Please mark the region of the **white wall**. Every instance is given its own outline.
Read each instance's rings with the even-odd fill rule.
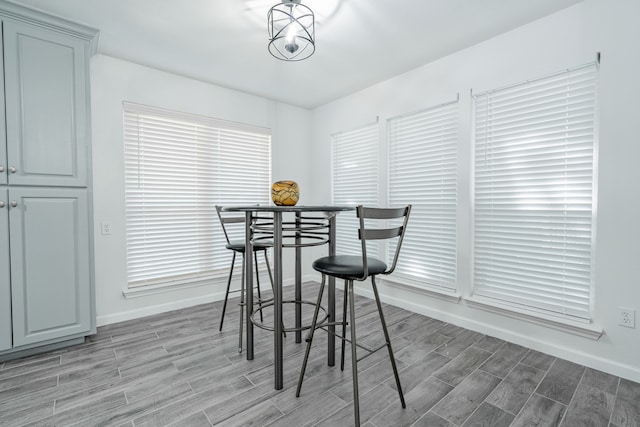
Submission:
[[[125,300],[122,291],[127,285],[126,258],[123,135],[122,118],[122,101],[128,101],[265,127],[272,129],[273,179],[292,179],[299,182],[302,189],[301,203],[305,203],[306,189],[310,187],[310,159],[305,154],[310,135],[310,111],[228,89],[181,77],[103,55],[96,55],[91,62],[91,76],[95,244],[96,304],[98,325],[124,320],[223,298],[225,279],[209,285]],[[104,236],[100,232],[101,221],[112,222],[112,234]],[[293,264],[288,256],[284,263],[285,279],[293,276]]]
[[[640,14],[640,3],[636,0],[586,0],[580,4],[495,38],[406,73],[314,110],[312,120],[313,192],[318,203],[330,201],[330,133],[372,122],[379,115],[383,138],[386,119],[451,100],[460,94],[460,126],[459,209],[458,290],[464,297],[471,294],[471,225],[470,89],[478,92],[545,75],[594,60],[598,51],[602,53],[600,89],[601,114],[598,177],[597,243],[595,265],[594,322],[604,329],[604,335],[597,341],[473,308],[462,302],[457,304],[396,288],[386,287],[382,290],[383,299],[412,310],[635,380],[640,381],[640,318],[635,330],[617,326],[616,311],[618,306],[631,307],[640,316],[640,176],[640,156],[638,106],[640,95],[640,50],[637,45],[640,35],[637,19]],[[426,39],[423,43],[438,43]],[[381,61],[390,60],[382,55]]]

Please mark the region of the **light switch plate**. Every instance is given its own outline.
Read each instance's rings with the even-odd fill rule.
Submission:
[[[107,222],[105,221],[101,223],[101,234],[104,235],[111,235],[112,233],[112,226],[110,222]]]

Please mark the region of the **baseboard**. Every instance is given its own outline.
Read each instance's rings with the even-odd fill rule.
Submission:
[[[378,288],[384,302],[407,310],[491,336],[560,358],[640,383],[640,369],[636,367],[581,352],[562,346],[543,341],[492,325],[452,314],[448,312],[420,305],[407,300],[385,294],[384,289]],[[356,287],[355,292],[359,295],[374,299],[373,291],[366,287]]]
[[[225,295],[224,291],[219,291],[194,298],[180,299],[168,303],[150,306],[133,310],[99,316],[97,316],[96,322],[98,327],[121,322],[145,317],[194,306],[223,300]],[[313,281],[318,281],[314,275],[302,276],[302,282]],[[283,286],[291,286],[295,284],[295,278],[283,280]],[[265,289],[262,285],[260,289]],[[264,283],[268,284],[268,280]]]
[[[219,301],[224,299],[224,291],[205,295],[198,297],[173,301],[168,303],[150,306],[133,310],[110,314],[97,317],[96,321],[98,327],[120,322],[137,319],[149,316],[208,303]]]
[[[83,336],[59,342],[51,342],[52,340],[46,341],[50,344],[33,344],[30,346],[20,348],[16,351],[15,349],[10,350],[0,353],[0,362],[25,357],[72,346],[81,344],[85,342],[85,337]]]

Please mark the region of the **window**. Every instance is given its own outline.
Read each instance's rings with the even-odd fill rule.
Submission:
[[[596,140],[597,65],[592,64],[506,88],[475,95],[474,250],[474,294],[509,304],[575,319],[589,319],[591,301],[594,194],[594,155]]]
[[[333,163],[333,187],[332,196],[334,205],[353,205],[378,206],[378,124],[374,123],[354,130],[337,133],[332,136]],[[361,254],[361,249],[356,230],[360,227],[354,212],[347,212],[343,215],[338,215],[336,229],[337,239],[337,253],[352,254]],[[369,254],[375,255],[375,243],[367,248]]]
[[[148,285],[203,281],[212,278],[215,272],[229,267],[230,259],[215,209],[216,204],[270,203],[271,147],[270,131],[266,129],[189,114],[176,112],[124,102],[125,182],[128,280],[129,288]]]
[[[457,153],[458,101],[419,112],[392,118],[388,122],[389,164],[388,192],[389,206],[397,206],[412,203],[412,211],[409,225],[410,231],[405,235],[402,254],[396,272],[400,275],[451,291],[456,290],[456,238],[457,180]]]

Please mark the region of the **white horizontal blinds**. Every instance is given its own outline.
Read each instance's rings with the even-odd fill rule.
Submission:
[[[378,206],[378,162],[379,142],[378,124],[374,123],[357,129],[338,133],[332,135],[333,165],[333,191],[333,205],[361,205],[373,207]],[[358,255],[362,253],[361,245],[357,233],[359,225],[355,212],[346,212],[337,216],[336,237],[336,251],[340,254],[354,254]],[[368,246],[369,255],[376,255],[378,245],[375,244]]]
[[[180,281],[195,281],[210,278],[216,269],[228,268],[230,258],[215,208],[216,204],[268,202],[270,177],[270,136],[268,130],[214,120],[204,117],[167,111],[135,104],[124,103],[125,176],[128,281],[130,287]]]
[[[504,89],[487,92],[475,96],[475,147],[474,282],[476,294],[532,308],[569,316],[588,319],[590,315],[592,269],[594,185],[594,157],[597,98],[597,65],[585,66]]]
[[[396,269],[396,273],[424,281],[431,285],[452,290],[456,289],[456,237],[457,177],[458,101],[430,109],[389,119],[388,124],[389,161],[388,190],[389,206],[394,207],[412,203],[412,209],[407,232],[404,237],[402,254]]]
[[[215,196],[216,204],[225,205],[270,204],[271,178],[271,147],[269,135],[221,129],[216,160],[214,179],[216,183]],[[244,223],[230,223],[226,227],[230,240],[235,241],[242,241],[244,237]],[[216,252],[215,266],[226,265],[230,262],[229,250]],[[229,213],[225,216],[243,216],[244,213]],[[219,224],[215,231],[221,231]],[[261,255],[258,261],[262,262]],[[219,238],[223,238],[222,233]],[[220,255],[224,259],[219,259]]]

